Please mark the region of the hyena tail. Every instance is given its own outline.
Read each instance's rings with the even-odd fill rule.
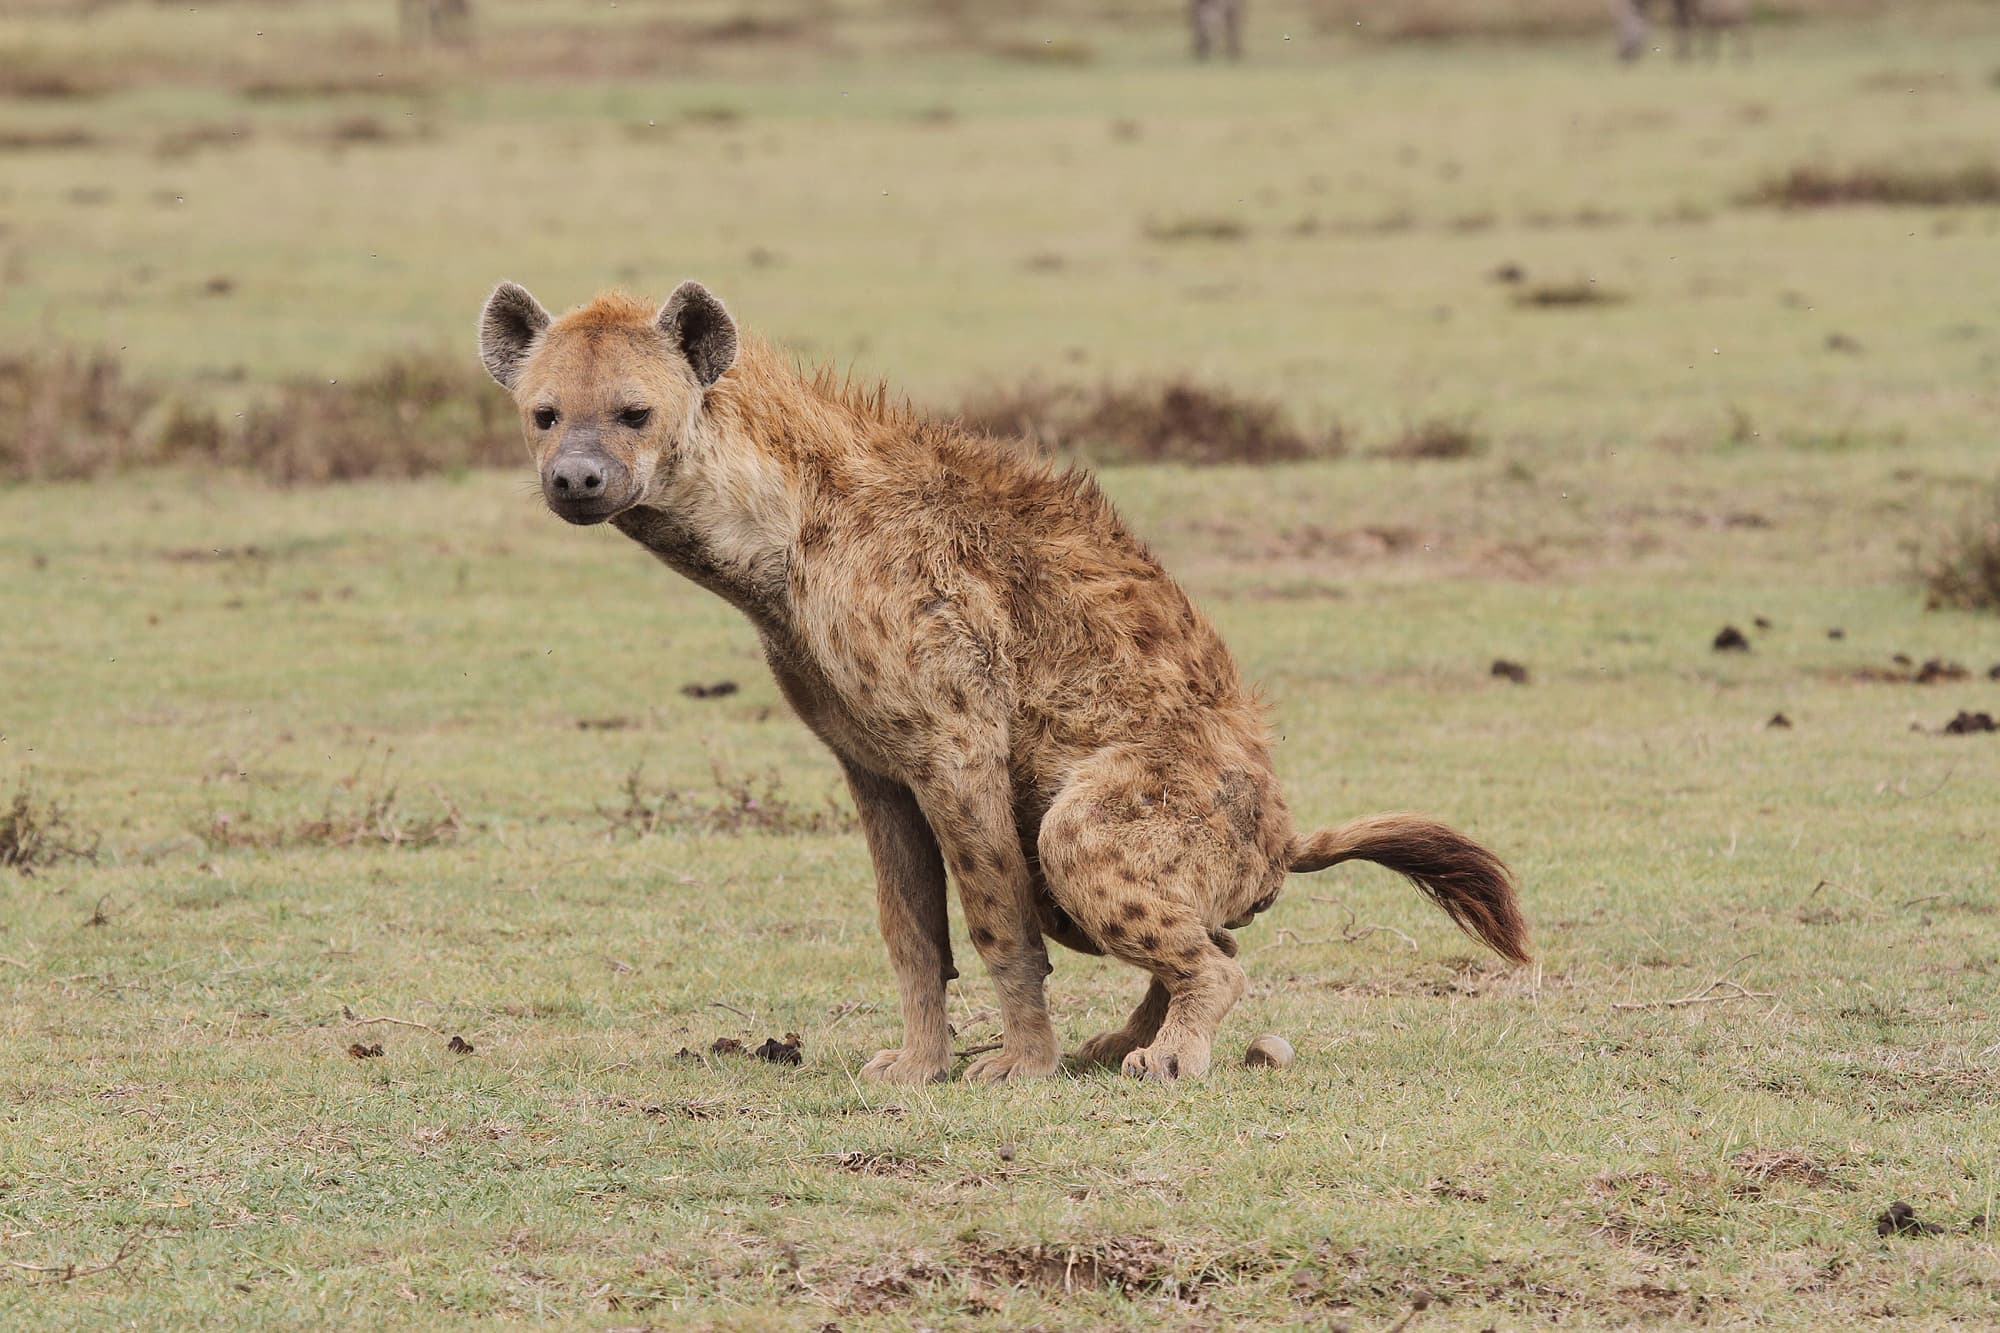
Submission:
[[[1516,964],[1529,962],[1528,935],[1510,871],[1491,851],[1453,828],[1413,814],[1385,814],[1361,818],[1295,840],[1289,869],[1295,873],[1314,872],[1348,860],[1368,860],[1406,876],[1461,928]]]

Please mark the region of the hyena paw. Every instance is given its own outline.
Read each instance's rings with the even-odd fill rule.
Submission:
[[[969,1082],[1001,1082],[1049,1076],[1056,1072],[1060,1064],[1060,1053],[1055,1043],[1051,1041],[1019,1047],[1004,1045],[1001,1049],[978,1056],[967,1068],[964,1078]]]
[[[861,1068],[859,1077],[866,1080],[896,1084],[920,1084],[945,1080],[948,1073],[948,1056],[926,1058],[902,1049],[881,1050]]]
[[[1140,1045],[1140,1040],[1125,1029],[1121,1028],[1095,1035],[1082,1043],[1074,1053],[1074,1059],[1080,1063],[1099,1065],[1107,1067],[1118,1067],[1128,1055]]]
[[[1210,1065],[1210,1052],[1206,1045],[1197,1046],[1193,1043],[1173,1043],[1157,1040],[1153,1045],[1132,1051],[1123,1058],[1122,1069],[1125,1074],[1156,1081],[1171,1081],[1183,1078],[1196,1078],[1206,1073]]]

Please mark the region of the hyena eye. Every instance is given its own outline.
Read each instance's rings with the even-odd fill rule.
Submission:
[[[533,419],[537,427],[542,430],[550,430],[556,422],[558,414],[553,407],[544,406],[536,409],[533,414]]]
[[[651,415],[651,409],[644,407],[635,407],[626,409],[619,414],[619,420],[623,425],[635,429],[643,429],[649,422]]]

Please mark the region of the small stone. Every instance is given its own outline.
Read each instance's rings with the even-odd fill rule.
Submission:
[[[1283,1036],[1268,1033],[1260,1036],[1252,1042],[1246,1051],[1244,1063],[1247,1067],[1285,1069],[1293,1063],[1296,1055],[1292,1046]]]

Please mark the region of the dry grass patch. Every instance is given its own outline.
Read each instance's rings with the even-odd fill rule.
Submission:
[[[1620,291],[1602,286],[1594,279],[1578,279],[1535,283],[1516,290],[1511,299],[1514,305],[1529,308],[1572,308],[1620,304],[1628,298]]]
[[[1298,427],[1277,403],[1243,396],[1231,389],[1178,379],[1147,384],[1080,386],[1031,381],[975,393],[960,406],[959,415],[971,428],[1003,438],[1022,439],[1041,452],[1082,457],[1097,463],[1174,462],[1197,464],[1273,463],[1342,456],[1346,450],[1344,432],[1337,426],[1315,433]]]
[[[29,774],[22,774],[7,806],[0,810],[0,868],[31,878],[38,870],[69,861],[95,861],[99,845],[99,835],[80,830],[60,802],[37,800]]]
[[[1371,451],[1375,456],[1412,461],[1434,461],[1464,459],[1479,456],[1487,443],[1472,421],[1466,418],[1429,418],[1407,425],[1397,437]]]
[[[158,389],[129,380],[116,356],[71,347],[0,356],[0,480],[75,479],[158,459],[157,450],[144,432],[144,422],[162,400]]]
[[[1241,241],[1249,235],[1249,227],[1238,219],[1219,216],[1187,216],[1165,219],[1148,219],[1142,225],[1142,233],[1149,240],[1168,243],[1194,241],[1227,242]]]
[[[1854,205],[1917,206],[2000,206],[2000,165],[1983,161],[1951,167],[1888,165],[1842,169],[1818,165],[1801,165],[1764,180],[1744,198],[1750,204],[1794,209]]]
[[[2000,485],[1995,485],[1920,557],[1920,573],[1926,592],[1926,605],[1932,609],[1950,608],[1973,611],[2000,611]]]

